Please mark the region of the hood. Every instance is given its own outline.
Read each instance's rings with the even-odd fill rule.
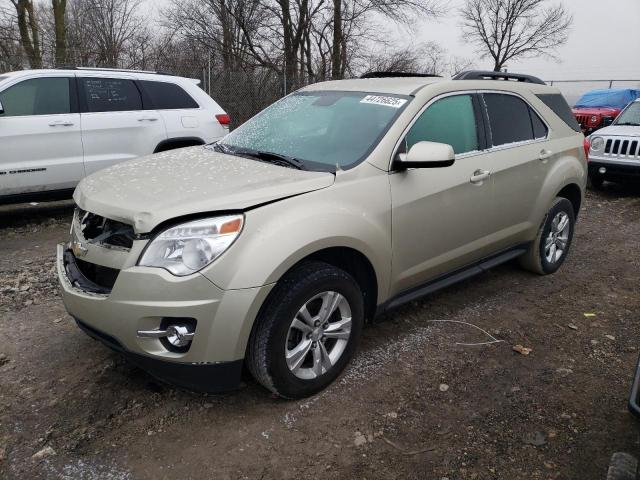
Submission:
[[[205,147],[200,146],[165,152],[121,163],[93,174],[81,181],[74,193],[74,200],[81,209],[132,225],[137,233],[147,233],[164,221],[185,215],[217,211],[240,210],[271,201],[328,187],[333,184],[335,177],[332,173],[304,171],[266,163],[246,158],[222,154]]]
[[[640,137],[640,127],[636,126],[623,125],[619,126],[615,125],[612,125],[601,129],[592,135],[595,136],[620,136],[633,137],[637,136]]]
[[[616,117],[620,113],[621,109],[617,108],[605,107],[575,107],[571,110],[574,114],[587,115],[600,115]]]

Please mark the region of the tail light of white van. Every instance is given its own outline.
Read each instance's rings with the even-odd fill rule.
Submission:
[[[227,127],[230,125],[231,121],[230,116],[227,114],[216,114],[215,116],[217,120],[222,126],[226,126]]]

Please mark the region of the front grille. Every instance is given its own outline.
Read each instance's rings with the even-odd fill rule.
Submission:
[[[617,137],[613,138],[609,138],[605,139],[604,158],[612,158],[624,160],[640,160],[640,140],[636,137]]]
[[[66,275],[70,283],[74,286],[86,292],[101,294],[110,294],[119,274],[119,270],[94,264],[77,259],[71,250],[65,250],[63,259]]]
[[[77,208],[76,215],[82,235],[89,243],[98,244],[129,249],[132,247],[135,236],[133,226],[120,222]]]
[[[588,115],[576,115],[576,118],[578,122],[582,127],[586,127],[588,124],[588,123],[590,116]]]
[[[87,279],[103,288],[107,290],[112,290],[119,274],[120,270],[102,266],[84,261],[76,258],[76,263],[80,271]]]

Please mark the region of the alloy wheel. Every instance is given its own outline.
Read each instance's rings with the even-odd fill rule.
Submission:
[[[569,216],[565,212],[559,211],[553,219],[549,233],[546,238],[544,248],[546,260],[552,264],[556,263],[564,254],[567,249],[569,239],[570,229],[571,228]]]
[[[288,330],[285,348],[285,355],[288,368],[298,378],[308,380],[314,379],[328,372],[338,361],[346,349],[351,335],[352,317],[351,308],[346,298],[340,293],[333,291],[327,291],[316,295],[304,303],[293,319]]]

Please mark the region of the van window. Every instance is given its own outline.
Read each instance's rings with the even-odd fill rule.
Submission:
[[[177,85],[172,83],[153,81],[140,81],[139,83],[147,94],[152,104],[151,108],[160,110],[169,109],[189,109],[200,108],[196,102],[184,89]]]
[[[424,111],[410,129],[406,137],[406,152],[418,141],[429,141],[450,144],[456,154],[479,150],[478,130],[476,124],[476,119],[471,95],[465,94],[446,97],[435,102]]]
[[[0,98],[4,111],[0,117],[41,115],[66,114],[71,113],[70,90],[69,79],[62,77],[53,77],[49,78],[37,78],[25,80],[8,88],[0,93]]]
[[[105,112],[142,110],[142,101],[141,96],[133,80],[112,78],[98,78],[89,77],[80,79],[83,89],[87,112]]]

